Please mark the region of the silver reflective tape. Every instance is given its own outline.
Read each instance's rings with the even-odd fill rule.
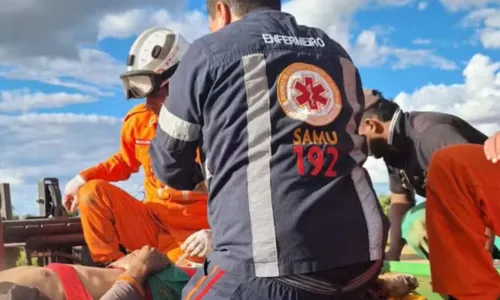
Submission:
[[[401,117],[402,111],[403,110],[399,109],[394,113],[394,115],[391,120],[389,132],[388,144],[391,145],[392,145],[393,141],[395,127]]]
[[[351,116],[346,129],[352,140],[354,148],[350,154],[351,158],[359,165],[351,171],[351,177],[358,195],[367,225],[369,243],[370,259],[374,261],[382,258],[383,232],[383,224],[382,217],[377,205],[378,200],[368,180],[369,176],[365,169],[361,166],[366,160],[366,154],[361,150],[365,139],[357,134],[358,129],[358,125],[355,120],[356,115],[360,113],[361,107],[360,102],[357,96],[357,87],[358,85],[356,73],[356,69],[352,62],[344,58],[340,58],[340,63],[342,67],[346,99],[353,112]]]
[[[213,176],[213,175],[210,171],[208,167],[208,159],[206,159],[205,164],[204,162],[203,167],[205,171],[205,176],[207,181],[211,179]]]
[[[353,150],[350,155],[358,164],[362,165],[366,161],[367,157],[365,153],[363,153],[362,148],[366,138],[358,135],[358,125],[355,119],[356,115],[361,113],[361,103],[357,96],[357,82],[356,69],[352,62],[345,58],[340,58],[340,63],[342,67],[345,93],[347,102],[352,109],[352,114],[348,122],[346,130],[350,136],[354,145],[353,146]]]
[[[271,189],[271,170],[270,166],[271,156],[271,127],[269,90],[264,54],[252,54],[242,58],[244,70],[244,77],[248,106],[246,114],[247,120],[248,148],[248,157],[247,178],[248,184],[247,189],[252,237],[253,256],[255,267],[255,276],[260,277],[274,277],[279,275],[278,257]]]
[[[368,234],[369,244],[370,260],[375,261],[383,258],[383,248],[384,240],[382,216],[377,204],[378,200],[368,180],[369,176],[366,170],[362,166],[357,166],[352,170],[351,175],[352,180],[360,201],[364,216],[366,221]]]
[[[199,140],[200,135],[201,127],[200,125],[191,123],[180,118],[176,116],[170,112],[166,109],[165,105],[163,105],[160,112],[159,119],[159,125],[162,130],[167,134],[172,137],[179,140],[187,142],[191,142]]]

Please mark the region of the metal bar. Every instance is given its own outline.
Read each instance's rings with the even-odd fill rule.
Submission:
[[[74,245],[80,245],[84,244],[84,239],[83,234],[62,234],[58,235],[47,235],[32,237],[26,240],[26,248],[33,250],[45,248],[46,249],[62,248]]]
[[[4,234],[3,229],[3,219],[0,215],[0,271],[4,270],[5,268],[5,257],[4,242],[3,238]]]
[[[26,241],[33,238],[43,237],[50,236],[64,236],[71,240],[70,236],[76,235],[83,236],[80,230],[70,230],[72,231],[64,230],[43,230],[34,233],[32,232],[17,232],[13,234],[10,234],[11,232],[5,237],[5,241],[9,243],[16,243]]]
[[[20,226],[41,225],[51,224],[72,223],[80,223],[80,218],[78,217],[71,217],[67,218],[58,218],[38,219],[16,220],[8,220],[4,221],[4,225],[9,226],[16,225]]]
[[[79,218],[54,218],[50,219],[28,220],[22,220],[16,221],[12,220],[3,222],[3,243],[12,243],[25,242],[28,238],[46,235],[63,235],[80,234],[83,232]]]
[[[10,185],[7,183],[0,183],[0,217],[2,217],[6,220],[12,220],[12,207],[10,189]]]
[[[25,242],[21,242],[19,243],[5,243],[4,246],[5,249],[10,248],[14,248],[25,247],[26,243]]]

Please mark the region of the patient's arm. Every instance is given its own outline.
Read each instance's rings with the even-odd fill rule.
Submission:
[[[169,262],[167,257],[153,248],[145,245],[141,250],[136,251],[132,254],[133,258],[125,272],[121,274],[111,288],[100,300],[138,300],[144,298],[144,291],[143,287],[146,280],[150,274],[161,270],[168,266]]]
[[[35,266],[25,266],[10,269],[0,272],[0,281],[7,281],[26,286],[38,288],[43,295],[52,300],[65,300],[64,291],[55,272],[46,268]],[[73,268],[75,268],[82,283],[94,299],[98,299],[109,290],[123,270],[115,269],[110,269],[96,268],[74,265]]]
[[[122,274],[130,276],[137,282],[139,286],[142,286],[148,275],[158,271],[166,267],[169,263],[167,258],[153,248],[146,246],[137,252],[128,269],[125,273],[122,269],[101,268],[97,268],[75,265],[71,266],[76,270],[83,285],[94,299],[99,299],[109,291]],[[0,272],[0,282],[6,281],[21,285],[38,288],[43,295],[52,300],[65,300],[64,291],[55,272],[50,269],[34,266],[24,266],[10,269]],[[111,299],[127,300],[130,298],[108,298]],[[127,285],[125,280],[122,284]],[[133,291],[137,292],[137,288]]]
[[[26,266],[24,267],[19,267],[10,269],[0,272],[0,282],[11,282],[20,285],[37,288],[47,298],[54,300],[64,300],[64,293],[55,274],[50,270],[34,266]]]
[[[133,286],[133,285],[127,282],[119,280],[120,281],[116,281],[112,287],[100,300],[141,300],[144,298],[139,293]]]

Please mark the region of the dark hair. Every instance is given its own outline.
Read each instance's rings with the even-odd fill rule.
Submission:
[[[220,1],[224,3],[229,6],[233,13],[239,16],[243,16],[247,14],[251,11],[258,8],[264,8],[264,7],[273,9],[277,10],[281,10],[281,0],[207,0],[207,7],[208,13],[212,18],[215,14],[215,7],[217,2]]]
[[[396,112],[399,108],[399,105],[393,101],[383,98],[381,98],[374,103],[364,111],[363,118],[374,117],[378,118],[381,122],[386,122],[391,120]]]
[[[7,300],[43,300],[47,299],[38,289],[26,286],[20,285],[10,282],[0,282],[0,298]]]

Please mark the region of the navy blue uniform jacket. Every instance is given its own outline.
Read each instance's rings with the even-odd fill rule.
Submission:
[[[212,230],[212,252],[208,260],[226,270],[250,276],[269,277],[306,273],[382,259],[384,250],[384,237],[388,228],[368,174],[362,165],[366,159],[364,139],[356,134],[364,107],[364,97],[358,71],[344,49],[319,29],[298,25],[294,17],[286,13],[264,9],[255,11],[219,31],[196,40],[185,55],[170,83],[171,92],[160,114],[156,138],[151,144],[150,153],[155,174],[165,184],[178,190],[192,190],[206,178],[209,190],[209,220]],[[202,166],[195,163],[197,146],[201,149]]]

